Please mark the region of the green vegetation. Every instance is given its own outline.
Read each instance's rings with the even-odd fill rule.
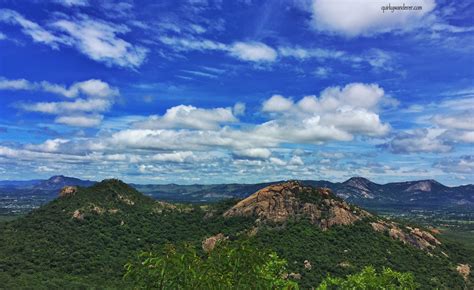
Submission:
[[[384,268],[381,273],[377,273],[373,267],[369,266],[363,269],[360,273],[349,275],[345,278],[338,278],[328,277],[315,289],[320,290],[334,289],[349,290],[384,289],[400,289],[407,290],[416,289],[419,287],[416,283],[412,274],[410,273],[402,273],[394,271],[389,268]]]
[[[455,271],[456,263],[467,263],[473,265],[474,257],[469,255],[459,244],[451,244],[441,247],[433,252],[432,257],[423,251],[394,240],[381,233],[374,232],[366,222],[359,222],[349,226],[338,226],[326,231],[321,231],[305,220],[288,222],[284,227],[267,226],[261,228],[252,241],[259,247],[268,247],[276,251],[280,257],[287,259],[289,271],[300,273],[303,277],[299,283],[301,287],[307,289],[314,285],[319,285],[326,276],[341,277],[356,273],[368,265],[372,265],[377,269],[388,267],[401,272],[412,272],[421,288],[427,289],[440,288],[454,289],[463,286],[463,279]],[[304,265],[305,260],[309,261],[312,265],[311,269],[306,269]],[[449,257],[444,256],[441,251],[448,253]]]
[[[247,242],[240,242],[230,243],[224,242],[215,247],[209,254],[199,255],[195,247],[189,245],[177,246],[169,245],[165,246],[161,254],[157,255],[152,253],[142,253],[139,260],[134,263],[128,263],[126,267],[127,271],[125,275],[126,280],[132,280],[134,288],[141,289],[298,289],[298,283],[284,278],[286,271],[286,261],[278,257],[276,253],[266,250],[258,249]]]
[[[145,196],[118,180],[108,180],[87,188],[80,188],[75,195],[56,199],[50,203],[18,219],[0,223],[0,275],[1,287],[8,289],[28,288],[32,285],[37,289],[77,288],[82,289],[128,289],[135,285],[134,275],[147,276],[150,269],[142,268],[134,258],[141,252],[162,253],[166,245],[171,243],[176,245],[189,244],[187,248],[180,247],[168,248],[169,260],[153,255],[140,257],[150,263],[172,263],[177,271],[190,261],[180,266],[176,259],[185,253],[201,275],[204,269],[222,269],[236,275],[242,270],[255,279],[261,279],[262,283],[281,283],[289,281],[276,279],[283,270],[301,275],[301,279],[295,280],[301,288],[306,289],[321,284],[328,275],[335,278],[356,274],[369,265],[380,271],[385,267],[401,272],[412,272],[419,287],[427,289],[435,288],[462,289],[466,284],[455,270],[457,263],[474,264],[473,256],[459,244],[447,242],[430,255],[372,230],[367,221],[359,222],[351,226],[338,226],[324,232],[305,220],[291,221],[284,224],[268,225],[260,224],[257,233],[250,237],[248,233],[255,225],[255,218],[223,218],[222,213],[236,203],[236,199],[206,206],[174,205],[162,203]],[[218,250],[208,257],[201,249],[201,240],[222,232],[231,242],[229,248]],[[240,264],[226,264],[227,251],[232,251]],[[130,262],[129,279],[122,280],[127,270],[122,266]],[[221,283],[236,283],[237,277],[227,277]],[[304,266],[305,259],[309,261],[311,267]]]

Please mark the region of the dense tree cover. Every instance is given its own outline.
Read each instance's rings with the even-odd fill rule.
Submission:
[[[286,260],[279,258],[275,252],[257,248],[247,240],[232,243],[222,242],[208,254],[200,255],[193,246],[186,244],[177,246],[170,244],[165,246],[160,253],[145,252],[141,253],[137,261],[127,263],[125,267],[127,271],[124,277],[133,284],[135,289],[299,289],[299,285],[289,278]],[[410,290],[419,288],[413,275],[409,273],[403,273],[395,271],[389,268],[385,268],[379,273],[370,265],[358,273],[343,278],[327,276],[316,289],[320,290],[337,289],[365,290],[370,289],[397,289]]]
[[[247,237],[249,229],[255,226],[255,218],[223,218],[222,213],[237,201],[231,200],[208,206],[190,206],[178,205],[174,208],[155,201],[143,195],[119,181],[106,181],[89,188],[81,189],[75,196],[59,198],[21,218],[0,224],[0,280],[6,289],[22,288],[26,285],[35,285],[35,289],[78,288],[130,288],[133,280],[121,280],[126,270],[122,267],[140,252],[158,252],[168,243],[179,244],[185,242],[193,246],[198,257],[204,255],[200,248],[202,239],[221,232],[233,241]],[[296,281],[304,289],[320,284],[326,276],[341,277],[356,273],[368,265],[373,265],[377,270],[388,267],[401,272],[413,272],[417,282],[423,288],[443,288],[458,289],[463,287],[464,281],[454,270],[457,263],[474,264],[473,258],[459,246],[447,244],[429,256],[424,252],[391,239],[383,234],[374,232],[367,223],[362,222],[351,226],[342,226],[323,231],[304,221],[300,220],[277,225],[260,225],[257,234],[249,239],[256,248],[277,252],[278,256],[288,261],[287,271],[301,274],[301,280]],[[75,210],[81,210],[82,219],[72,218]],[[304,260],[308,260],[312,265],[311,269],[304,268]],[[449,258],[439,252],[444,251]]]
[[[431,255],[413,247],[402,244],[381,233],[374,232],[366,222],[359,222],[349,226],[338,226],[326,231],[322,231],[312,225],[308,221],[301,220],[290,222],[283,226],[270,225],[259,229],[258,234],[251,239],[257,247],[268,247],[276,251],[278,255],[288,260],[288,267],[290,271],[299,273],[303,276],[299,284],[304,288],[308,288],[314,285],[319,285],[327,275],[341,277],[358,272],[368,265],[372,265],[377,269],[388,267],[401,272],[413,272],[421,288],[432,289],[437,287],[451,289],[464,287],[464,282],[460,275],[455,271],[456,263],[460,262],[472,264],[474,257],[468,256],[452,244],[449,248],[443,245]],[[305,260],[309,261],[312,265],[311,269],[306,269],[304,265]],[[454,255],[447,258],[441,251]]]
[[[36,281],[37,287],[51,285],[52,281],[71,281],[88,285],[121,285],[121,280],[124,270],[122,266],[140,251],[149,251],[159,248],[166,243],[189,242],[199,246],[203,238],[222,232],[231,237],[251,226],[253,220],[244,218],[225,219],[219,215],[228,204],[224,203],[205,211],[197,206],[182,206],[175,209],[167,209],[155,201],[144,196],[123,184],[108,182],[90,188],[82,189],[73,197],[59,198],[20,219],[0,224],[0,281],[17,285],[22,281]],[[92,204],[103,209],[119,209],[116,213],[104,212],[100,214],[90,210]],[[74,210],[86,208],[83,221],[72,218]],[[129,205],[119,200],[118,195],[132,200],[135,204]],[[210,211],[215,213],[212,218],[206,216]]]
[[[384,268],[379,274],[372,266],[367,266],[359,273],[349,275],[344,278],[330,277],[325,278],[321,284],[315,289],[320,290],[336,289],[347,290],[355,290],[388,289],[393,290],[397,289],[410,290],[416,289],[419,287],[415,281],[413,275],[410,273],[402,273],[394,271],[389,268]]]
[[[298,289],[298,284],[286,278],[286,261],[278,257],[276,253],[266,249],[258,249],[246,241],[230,243],[224,241],[207,254],[200,255],[194,246],[188,245],[167,245],[159,255],[149,252],[142,253],[138,262],[127,264],[125,278],[132,281],[135,289]]]

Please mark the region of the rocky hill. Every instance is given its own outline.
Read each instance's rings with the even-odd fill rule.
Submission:
[[[240,216],[255,217],[257,225],[267,222],[280,223],[293,219],[306,219],[312,224],[323,230],[340,225],[351,225],[358,221],[369,221],[374,231],[386,233],[392,238],[424,250],[431,250],[442,243],[429,232],[415,227],[405,226],[376,216],[356,206],[349,204],[333,194],[331,190],[324,188],[316,188],[304,186],[299,181],[289,181],[283,183],[267,186],[239,202],[223,214],[224,217],[231,217]]]
[[[255,216],[258,222],[263,222],[267,221],[276,222],[282,222],[287,221],[292,218],[297,218],[308,217],[311,223],[324,230],[336,225],[348,225],[372,215],[366,211],[354,206],[351,206],[344,201],[336,197],[328,188],[318,188],[306,187],[297,181],[290,181],[269,186],[262,189],[242,200],[230,209],[224,213],[224,217],[243,216]]]

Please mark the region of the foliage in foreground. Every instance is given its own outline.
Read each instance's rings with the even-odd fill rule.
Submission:
[[[286,274],[286,261],[278,257],[276,253],[269,251],[263,251],[252,246],[247,242],[238,242],[234,243],[221,243],[207,255],[200,256],[195,247],[188,244],[180,246],[167,245],[160,256],[149,252],[140,254],[140,261],[133,263],[129,263],[125,265],[126,270],[125,279],[132,280],[137,289],[298,289],[298,284],[285,278]]]
[[[349,275],[345,278],[326,277],[316,290],[339,289],[346,290],[384,289],[401,289],[408,290],[419,288],[412,273],[401,273],[385,267],[381,273],[377,273],[375,269],[371,266],[367,266],[360,273]]]
[[[276,253],[269,251],[263,251],[251,245],[247,242],[240,242],[230,243],[226,242],[219,245],[207,255],[200,255],[193,246],[186,244],[179,246],[168,244],[159,255],[147,251],[140,255],[138,261],[125,264],[126,272],[124,278],[131,282],[139,289],[299,289],[298,283],[288,279],[287,267],[287,261],[278,257]],[[384,268],[379,274],[373,266],[368,266],[358,273],[341,278],[328,276],[316,289],[320,290],[339,289],[365,290],[370,289],[397,289],[410,290],[419,288],[412,273],[403,273],[395,271],[389,268]]]

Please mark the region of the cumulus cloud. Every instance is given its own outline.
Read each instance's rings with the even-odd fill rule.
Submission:
[[[391,7],[398,6],[421,6],[423,9],[413,10],[405,10],[385,11],[381,9],[389,3],[383,0],[364,1],[366,0],[341,0],[337,1],[331,0],[312,0],[311,10],[312,16],[312,23],[315,29],[340,34],[351,37],[362,35],[370,35],[397,30],[407,30],[419,26],[426,16],[435,8],[436,4],[434,0],[420,0],[394,1],[390,2]]]
[[[107,98],[118,95],[118,89],[111,86],[105,82],[97,79],[92,79],[85,81],[75,83],[68,87],[60,84],[55,84],[45,81],[37,82],[33,82],[23,79],[10,80],[0,77],[0,90],[34,90],[52,93],[64,96],[70,98],[74,98],[82,95],[90,97]]]
[[[205,109],[197,108],[193,106],[180,105],[168,109],[163,116],[150,116],[147,120],[134,123],[136,128],[153,129],[176,128],[198,129],[207,130],[211,130],[219,128],[219,125],[225,123],[230,123],[238,121],[236,117],[235,117],[231,108],[223,108]]]
[[[268,148],[276,147],[282,144],[319,144],[326,141],[348,141],[353,139],[355,135],[370,136],[381,136],[389,132],[390,126],[380,120],[377,110],[385,97],[383,90],[376,85],[362,84],[350,84],[341,88],[331,88],[322,92],[320,97],[311,96],[302,99],[296,103],[282,96],[272,97],[265,101],[262,110],[269,113],[269,120],[263,123],[239,127],[228,125],[238,121],[232,113],[231,108],[223,108],[205,109],[182,105],[170,108],[163,116],[152,116],[147,120],[134,123],[134,129],[127,129],[114,133],[109,140],[111,146],[125,148],[136,148],[154,150],[205,150],[209,148],[219,148],[231,150],[234,156],[252,159],[267,159],[271,157],[271,152]],[[295,159],[294,164],[300,163]],[[310,102],[309,106],[303,103]]]
[[[57,115],[55,122],[71,126],[84,127],[93,127],[99,125],[103,118],[100,113],[108,111],[114,103],[114,98],[119,94],[119,90],[100,80],[94,79],[81,82],[76,82],[68,87],[43,81],[44,82],[30,82],[24,79],[18,80],[5,80],[0,79],[0,89],[31,90],[39,90],[60,95],[69,98],[76,98],[72,101],[42,102],[23,102],[16,105],[19,108],[26,111]],[[82,96],[86,98],[79,98]]]
[[[263,103],[263,112],[281,113],[281,118],[260,126],[269,132],[279,131],[286,132],[282,136],[286,135],[301,141],[312,142],[332,140],[346,141],[351,140],[354,134],[361,134],[371,136],[382,136],[390,130],[390,126],[382,122],[377,112],[386,100],[391,98],[385,95],[384,90],[375,84],[352,83],[342,87],[331,87],[322,91],[320,96],[307,96],[294,103],[292,99],[278,95],[274,95]]]
[[[44,43],[55,49],[59,49],[60,45],[76,48],[80,52],[92,59],[110,65],[114,65],[122,67],[135,68],[139,67],[145,60],[148,53],[148,49],[144,47],[130,43],[119,36],[130,32],[130,28],[123,24],[118,24],[91,18],[82,14],[79,18],[69,18],[56,20],[48,25],[48,29],[32,21],[27,19],[16,11],[8,9],[0,9],[0,21],[21,27],[24,34],[28,35],[36,42]],[[61,1],[61,3],[69,6],[88,3],[85,1],[79,1]]]
[[[265,112],[279,112],[286,111],[290,110],[293,106],[294,105],[292,100],[284,97],[280,95],[273,95],[272,97],[265,101],[264,101],[262,109]]]
[[[64,144],[68,142],[68,140],[60,138],[56,138],[58,139],[49,139],[44,142],[43,143],[34,145],[35,144],[27,144],[25,147],[26,149],[34,151],[47,152],[58,152],[60,148],[61,144]]]

